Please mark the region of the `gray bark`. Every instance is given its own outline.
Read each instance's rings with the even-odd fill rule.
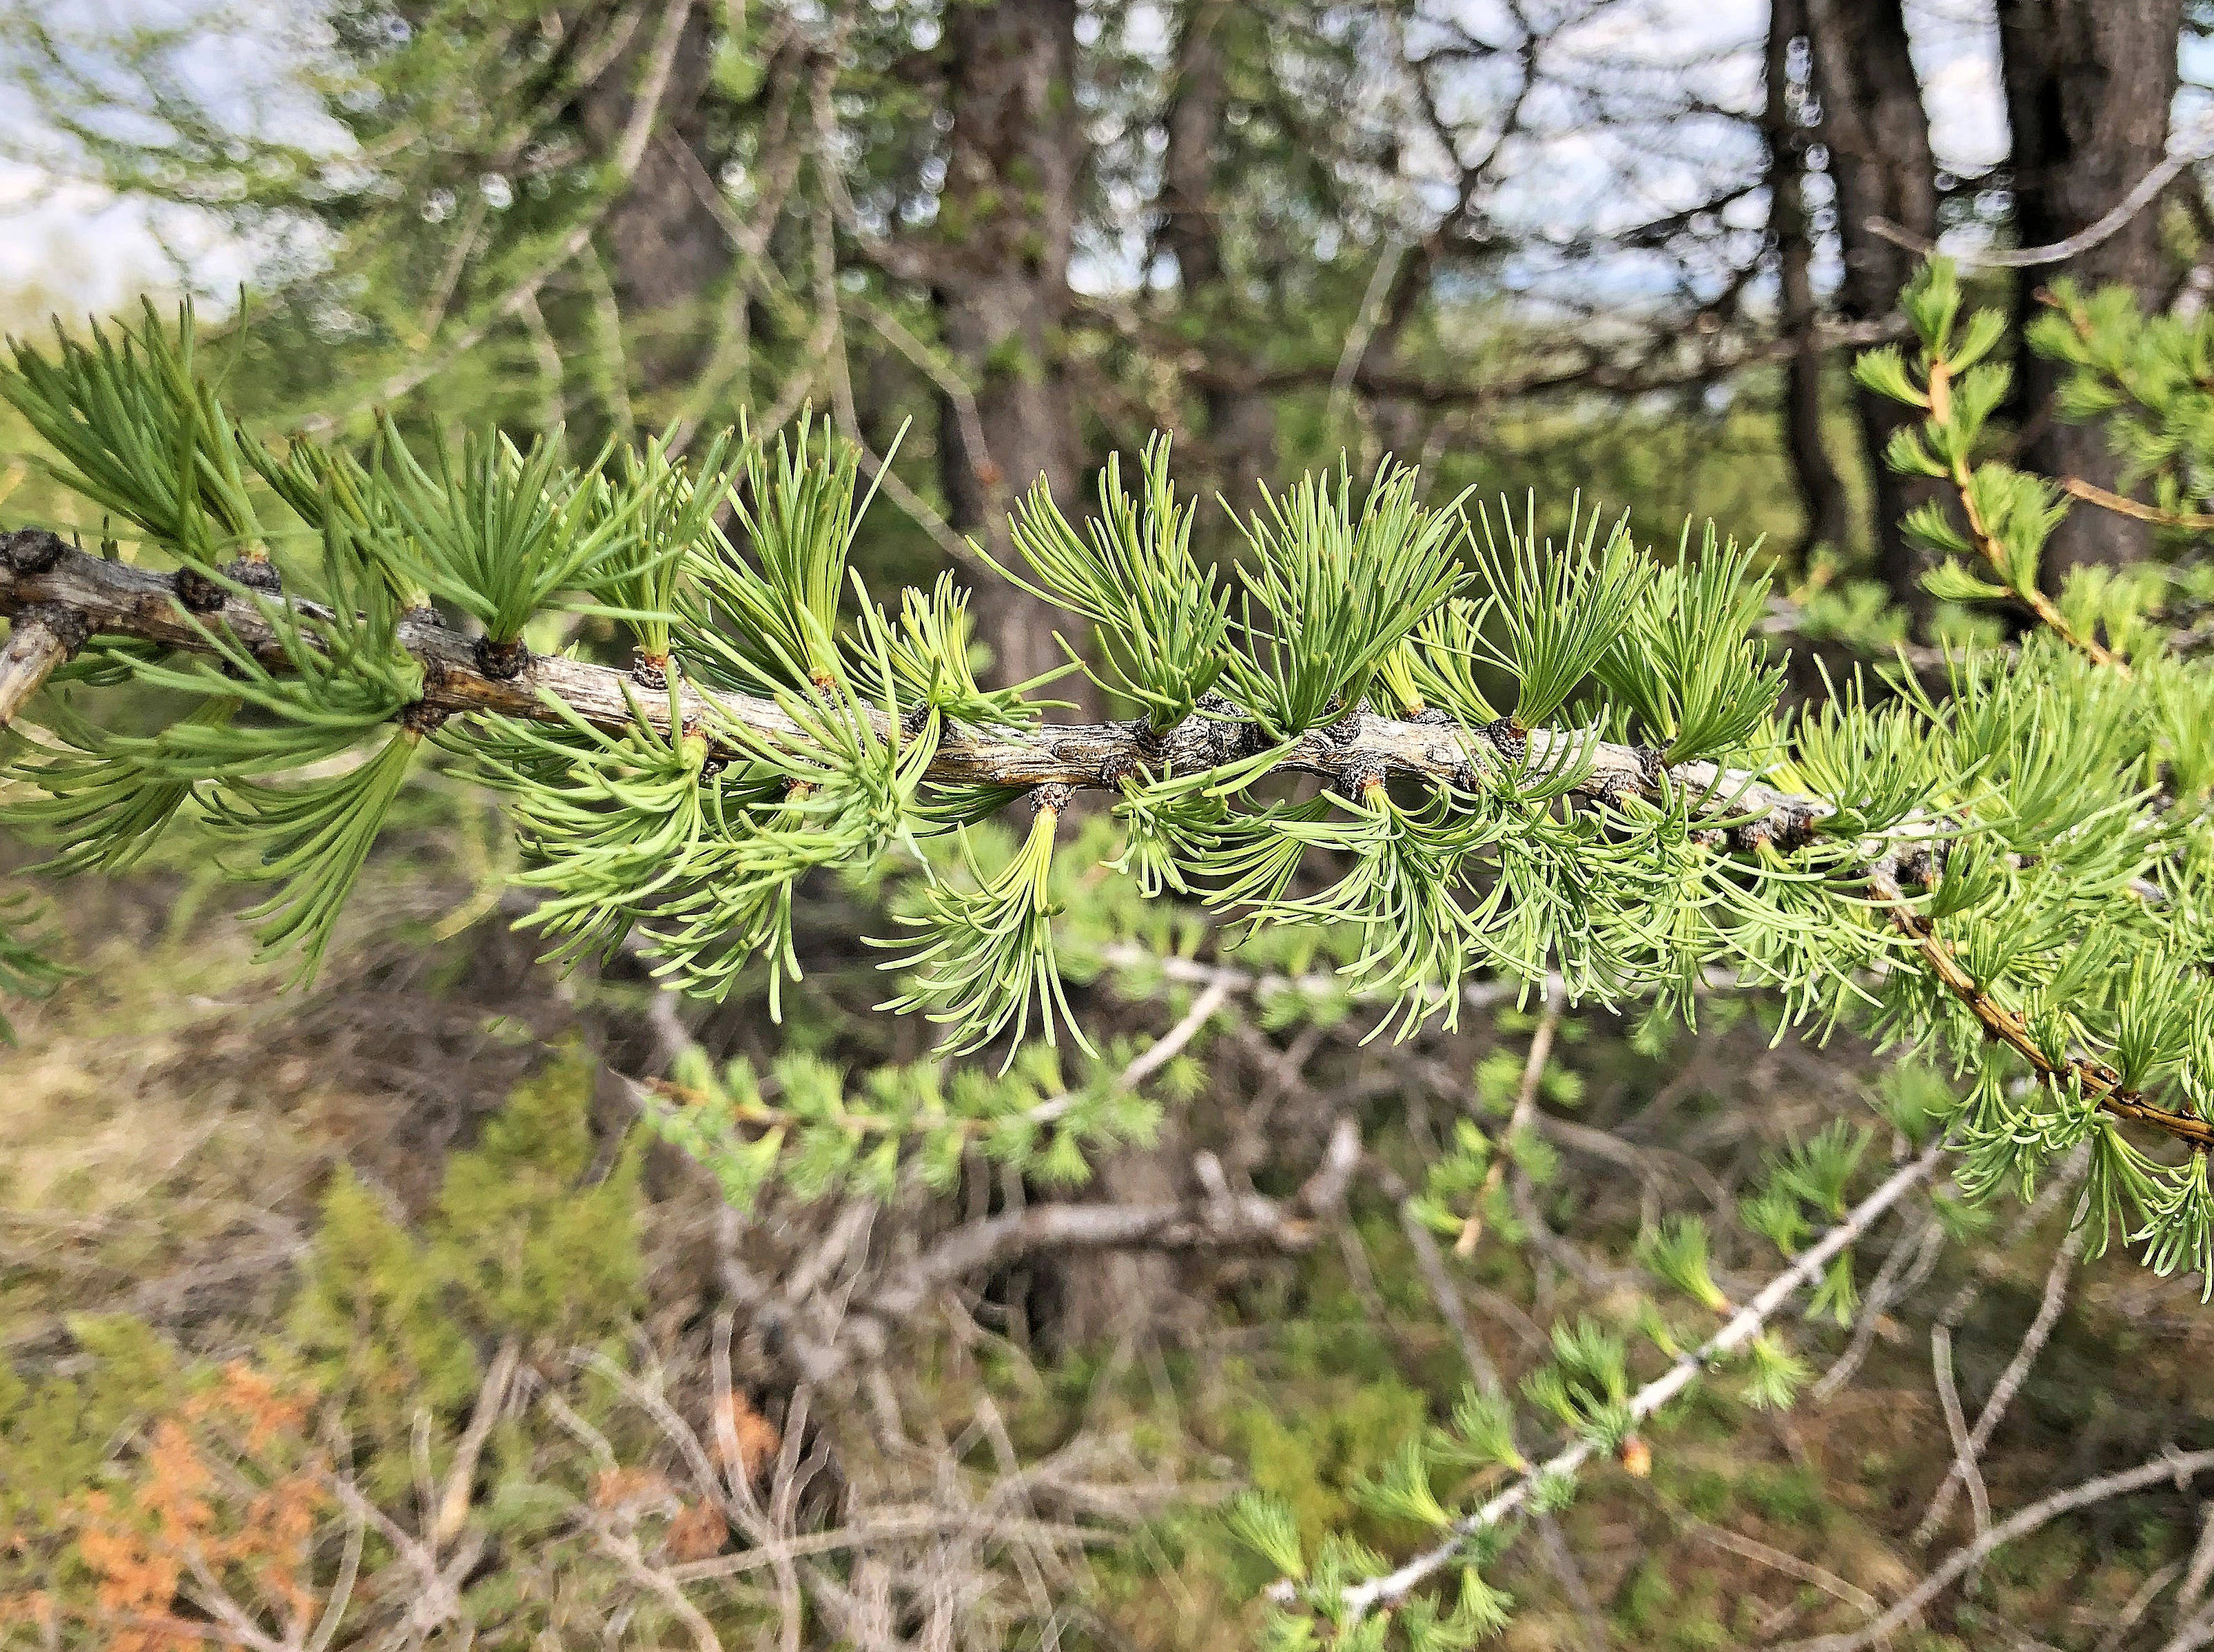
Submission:
[[[1807,22],[1821,107],[1820,137],[1828,151],[1844,268],[1837,304],[1845,320],[1865,320],[1889,315],[1917,262],[1914,255],[1867,230],[1870,217],[1883,217],[1928,238],[1938,227],[1936,168],[1926,113],[1909,51],[1902,0],[1807,0]],[[1855,408],[1874,487],[1878,570],[1899,600],[1918,613],[1928,607],[1919,586],[1920,559],[1899,526],[1920,491],[1888,470],[1882,455],[1893,430],[1907,420],[1909,411],[1883,396],[1856,390]]]
[[[942,480],[954,527],[982,537],[997,558],[1009,557],[1006,508],[1042,477],[1069,512],[1076,514],[1081,461],[1073,398],[1061,357],[1061,334],[1070,308],[1068,274],[1086,142],[1074,95],[1076,0],[998,0],[948,8],[945,47],[951,123],[947,172],[940,199],[933,295],[945,345],[974,391],[982,452],[950,405],[940,418]],[[1066,616],[1010,586],[988,582],[975,594],[980,633],[994,651],[1000,680],[1018,681],[1062,662],[1051,632],[1071,626]]]
[[[2000,0],[1997,9],[2006,98],[2012,133],[2011,165],[2016,233],[2024,245],[2042,246],[2074,235],[2111,210],[2163,157],[2177,76],[2181,0]],[[2026,440],[2021,458],[2026,467],[2056,477],[2076,476],[2113,489],[2119,466],[2100,430],[2053,419],[2050,403],[2059,376],[2054,364],[2026,351],[2019,383]],[[2118,283],[2134,289],[2142,302],[2158,301],[2163,271],[2157,206],[2138,215],[2120,232],[2046,274],[2070,276],[2088,290]],[[2150,548],[2148,525],[2104,511],[2078,506],[2050,541],[2042,573],[2052,584],[2081,563],[2119,564],[2141,558]],[[2038,280],[2023,279],[2015,301],[2021,320],[2034,311]]]
[[[1851,542],[1851,520],[1846,491],[1823,438],[1823,357],[1815,334],[1817,310],[1811,271],[1813,247],[1803,186],[1808,133],[1796,98],[1792,79],[1792,49],[1807,40],[1807,0],[1774,0],[1765,57],[1766,98],[1764,125],[1770,155],[1771,233],[1777,259],[1782,332],[1794,347],[1785,363],[1784,411],[1787,446],[1807,521],[1801,552],[1822,544],[1841,552]]]

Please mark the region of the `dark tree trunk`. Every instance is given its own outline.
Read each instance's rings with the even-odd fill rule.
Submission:
[[[982,536],[995,557],[1008,559],[1007,505],[1043,476],[1073,520],[1089,504],[1079,494],[1079,440],[1073,396],[1059,351],[1071,300],[1067,282],[1085,147],[1074,94],[1076,0],[997,0],[948,8],[945,59],[948,67],[949,162],[939,210],[934,298],[945,344],[975,395],[975,433],[959,409],[949,404],[941,417],[943,482],[955,527]],[[1168,1263],[1160,1257],[1077,1256],[1059,1263],[1039,1285],[1055,1311],[1050,1333],[1067,1344],[1092,1344],[1123,1331],[1151,1336],[1177,1299]],[[1000,680],[1018,680],[1062,662],[1052,631],[1078,637],[1071,618],[999,581],[983,582],[976,594],[980,633],[994,651]],[[1135,1203],[1173,1198],[1183,1192],[1171,1128],[1157,1148],[1110,1154],[1098,1165],[1095,1193]],[[1064,698],[1086,698],[1083,682],[1070,679],[1055,688]]]
[[[653,119],[653,131],[620,199],[610,208],[596,239],[606,257],[637,387],[649,393],[693,381],[705,363],[713,331],[700,323],[703,303],[731,269],[731,253],[723,231],[699,202],[693,172],[713,177],[714,115],[707,100],[713,64],[713,29],[708,7],[694,5],[682,28]],[[585,136],[602,160],[613,159],[626,137],[657,43],[660,8],[653,8],[638,24],[619,59],[578,96],[578,111]]]
[[[1823,431],[1822,359],[1814,332],[1817,314],[1811,270],[1813,245],[1807,216],[1803,185],[1807,137],[1804,99],[1812,92],[1810,75],[1794,82],[1794,53],[1807,51],[1807,0],[1774,0],[1766,51],[1765,133],[1770,153],[1771,231],[1778,259],[1782,332],[1795,345],[1785,368],[1784,412],[1788,448],[1807,521],[1801,554],[1823,545],[1841,552],[1850,543],[1851,525],[1847,493],[1825,444]]]
[[[2181,0],[2000,0],[1997,9],[2006,98],[2012,133],[2011,165],[2016,231],[2026,245],[2046,245],[2074,235],[2111,210],[2163,157],[2177,76]],[[2119,466],[2098,428],[2060,423],[2050,412],[2058,375],[2054,364],[2026,352],[2020,370],[2025,466],[2055,477],[2076,476],[2112,488]],[[2120,232],[2043,275],[2069,275],[2089,289],[2117,283],[2133,288],[2143,301],[2158,300],[2163,274],[2156,206],[2138,214]],[[2043,576],[2056,584],[2070,568],[2084,563],[2118,564],[2141,558],[2150,547],[2147,525],[2080,505],[2055,533],[2047,549]],[[2038,278],[2022,280],[2015,301],[2019,320],[2034,313]]]
[[[1827,150],[1844,267],[1837,304],[1844,318],[1855,320],[1887,316],[1916,265],[1915,256],[1867,230],[1868,219],[1881,216],[1923,236],[1935,236],[1938,198],[1929,124],[1909,51],[1902,0],[1807,0],[1807,23],[1821,109],[1819,135]],[[1879,572],[1899,600],[1918,613],[1929,606],[1919,585],[1919,560],[1899,526],[1920,493],[1883,464],[1885,447],[1909,411],[1879,394],[1856,390],[1855,405],[1874,489]]]
[[[1229,0],[1195,0],[1187,9],[1177,49],[1172,94],[1166,111],[1158,244],[1177,265],[1183,317],[1208,331],[1227,324],[1234,302],[1223,252],[1216,202],[1216,165],[1227,98],[1224,33],[1233,22]],[[1206,443],[1211,467],[1225,495],[1238,504],[1251,497],[1257,481],[1271,477],[1276,452],[1275,409],[1267,394],[1217,385],[1205,390]]]
[[[1060,343],[1070,302],[1068,272],[1085,149],[1081,114],[1074,101],[1076,0],[998,0],[948,7],[944,57],[948,70],[949,157],[941,198],[935,296],[944,344],[975,393],[976,431],[951,404],[941,416],[942,479],[954,527],[982,537],[996,558],[1007,558],[1006,509],[1042,476],[1070,515],[1079,514],[1079,436]],[[1073,622],[1000,581],[983,582],[975,595],[980,634],[994,652],[1000,680],[1018,681],[1062,662],[1051,632]]]

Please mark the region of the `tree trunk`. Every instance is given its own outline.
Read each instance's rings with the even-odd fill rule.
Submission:
[[[1090,503],[1079,495],[1079,432],[1059,339],[1070,305],[1068,274],[1085,146],[1074,94],[1076,0],[995,0],[948,8],[945,46],[951,119],[933,294],[945,346],[974,393],[974,420],[949,399],[941,414],[942,480],[955,527],[982,536],[996,558],[1012,558],[1006,520],[1008,505],[1042,476],[1073,520]],[[1158,1256],[1081,1255],[1055,1264],[1041,1296],[1054,1304],[1050,1335],[1067,1345],[1093,1344],[1122,1331],[1150,1334],[1175,1297],[1168,1262]],[[998,580],[976,589],[980,634],[994,650],[1000,680],[1016,681],[1062,663],[1052,631],[1079,638],[1073,619]],[[1159,1147],[1108,1155],[1098,1166],[1094,1193],[1129,1202],[1156,1202],[1182,1192],[1168,1127]],[[1061,698],[1086,700],[1086,684],[1072,679],[1055,687]]]
[[[2075,235],[2111,210],[2163,156],[2177,79],[2181,0],[2000,0],[1997,9],[2006,99],[2012,134],[2011,165],[2016,231],[2025,245],[2046,245]],[[2112,488],[2119,465],[2097,428],[2062,423],[2052,417],[2052,399],[2059,375],[2055,364],[2026,351],[2018,371],[2026,440],[2021,462],[2053,477],[2076,476]],[[2115,235],[2052,270],[2090,289],[2119,282],[2148,302],[2160,296],[2162,266],[2156,205],[2139,213]],[[2070,568],[2086,563],[2119,564],[2141,558],[2150,547],[2146,524],[2079,505],[2048,543],[2043,576],[2056,584]],[[2015,301],[2018,320],[2034,313],[2037,276],[2021,281]]]
[[[1868,219],[1881,216],[1928,238],[1936,231],[1937,195],[1929,124],[1909,51],[1902,0],[1807,0],[1807,22],[1821,108],[1820,136],[1827,150],[1844,267],[1837,304],[1844,318],[1858,321],[1888,315],[1917,262],[1914,255],[1868,231]],[[1928,600],[1919,586],[1919,559],[1899,524],[1921,492],[1887,468],[1882,456],[1893,430],[1910,418],[1910,411],[1880,394],[1856,390],[1855,405],[1874,488],[1879,570],[1898,599],[1917,614],[1927,611]]]
[[[1183,318],[1208,332],[1227,325],[1233,308],[1216,208],[1215,172],[1227,95],[1224,34],[1233,20],[1228,0],[1191,0],[1178,38],[1172,94],[1166,111],[1158,244],[1177,265]],[[1214,476],[1225,497],[1241,505],[1251,499],[1257,482],[1271,478],[1277,448],[1274,402],[1264,393],[1215,385],[1204,391],[1207,450]]]
[[[1081,511],[1079,438],[1060,342],[1069,306],[1068,272],[1085,149],[1081,114],[1074,100],[1076,0],[998,0],[948,8],[945,49],[951,124],[933,292],[945,345],[974,393],[975,424],[949,399],[941,412],[941,478],[955,528],[979,535],[1003,562],[1012,555],[1005,521],[1009,505],[1042,477],[1072,516]],[[1052,631],[1072,632],[1069,618],[1000,581],[984,582],[974,597],[981,637],[994,649],[1000,681],[1019,681],[1063,662]]]
[[[1851,524],[1847,494],[1823,440],[1822,359],[1814,333],[1817,314],[1811,271],[1813,244],[1805,208],[1803,184],[1807,132],[1804,114],[1811,76],[1794,82],[1794,49],[1807,50],[1807,0],[1774,0],[1766,51],[1765,133],[1770,154],[1771,230],[1778,259],[1781,328],[1795,347],[1785,366],[1784,412],[1788,448],[1807,521],[1801,556],[1820,545],[1842,552],[1850,543]]]
[[[696,4],[684,23],[653,119],[653,132],[620,199],[610,208],[596,241],[606,253],[634,384],[649,393],[690,383],[703,368],[712,341],[712,328],[700,324],[702,304],[731,268],[731,253],[722,229],[700,204],[692,172],[713,176],[713,113],[706,96],[712,82],[714,42],[710,8]],[[640,19],[618,61],[578,95],[578,112],[585,136],[602,159],[612,158],[626,137],[657,42],[659,7]]]

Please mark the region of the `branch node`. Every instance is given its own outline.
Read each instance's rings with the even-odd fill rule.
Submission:
[[[211,613],[219,611],[224,604],[228,594],[223,586],[200,569],[187,565],[176,570],[171,580],[176,599],[186,610],[195,613]]]
[[[1773,842],[1776,830],[1773,820],[1764,817],[1729,828],[1728,833],[1730,847],[1741,852],[1752,852]]]
[[[1074,798],[1074,789],[1067,783],[1056,782],[1037,786],[1031,795],[1035,814],[1049,814],[1057,816],[1067,809]]]
[[[1107,757],[1100,765],[1099,778],[1102,787],[1111,789],[1118,788],[1123,780],[1139,776],[1142,771],[1142,765],[1135,755],[1127,752],[1116,752]],[[1150,724],[1133,724],[1134,735],[1142,743],[1147,735],[1136,732],[1141,727],[1150,733]]]
[[[1333,743],[1342,746],[1354,744],[1359,738],[1362,719],[1371,710],[1365,698],[1327,726],[1324,731]]]
[[[500,641],[486,635],[477,639],[474,650],[479,670],[487,678],[498,681],[510,681],[520,676],[528,664],[530,656],[528,646],[520,637]]]
[[[49,572],[70,547],[59,536],[44,528],[24,528],[0,537],[0,558],[18,575],[34,576]]]
[[[1355,800],[1364,799],[1369,791],[1385,783],[1386,773],[1383,765],[1372,759],[1361,758],[1346,765],[1341,773],[1341,783]]]
[[[652,691],[664,691],[668,687],[670,673],[673,667],[671,657],[666,653],[652,653],[641,647],[634,647],[630,673],[631,680],[639,686]]]
[[[64,659],[73,657],[89,640],[92,629],[90,621],[84,614],[59,602],[42,600],[24,605],[17,613],[15,621],[19,628],[36,624],[53,637],[63,650]]]
[[[426,735],[436,732],[448,719],[450,714],[446,709],[432,705],[428,700],[418,700],[401,710],[395,718],[401,727],[419,735]]]
[[[1530,742],[1526,733],[1512,716],[1502,716],[1484,726],[1483,732],[1501,755],[1510,763],[1519,765],[1527,758]]]

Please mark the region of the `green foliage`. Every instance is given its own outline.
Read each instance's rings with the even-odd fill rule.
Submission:
[[[2067,369],[2058,390],[2058,411],[2065,418],[2098,423],[2125,463],[2121,484],[2128,491],[2150,479],[2155,509],[2172,517],[2191,514],[2214,494],[2214,454],[2209,451],[2214,428],[2214,316],[2144,310],[2130,288],[2117,285],[2086,294],[2077,283],[2063,277],[2040,296],[2046,308],[2030,322],[2027,337],[2032,347]]]
[[[437,1197],[429,1260],[439,1277],[462,1293],[475,1322],[523,1336],[582,1343],[609,1334],[638,1303],[642,1266],[638,1245],[639,1142],[634,1138],[596,1176],[588,1109],[598,1063],[573,1052],[552,1060],[540,1075],[518,1087],[483,1131],[479,1144],[450,1158]]]
[[[1698,559],[1687,563],[1691,531],[1687,522],[1674,564],[1662,567],[1647,586],[1629,624],[1593,668],[1636,721],[1646,742],[1663,747],[1664,759],[1673,764],[1732,751],[1742,746],[1771,716],[1783,688],[1784,666],[1763,668],[1760,648],[1746,634],[1767,613],[1769,581],[1750,572],[1757,546],[1741,551],[1733,543],[1719,546],[1714,525],[1708,523]]]
[[[503,433],[465,436],[457,454],[439,441],[429,467],[416,457],[395,425],[387,422],[379,455],[382,492],[390,505],[388,527],[376,547],[380,559],[419,587],[480,621],[491,640],[504,644],[520,637],[528,621],[561,593],[586,590],[636,564],[636,519],[646,499],[639,491],[613,497],[605,482],[562,466],[559,431],[540,435],[522,450]],[[657,556],[675,556],[683,548],[680,542],[656,548]]]
[[[1635,1423],[1627,1405],[1631,1392],[1626,1341],[1589,1319],[1580,1317],[1572,1327],[1564,1322],[1555,1325],[1551,1333],[1552,1361],[1525,1378],[1524,1392],[1532,1403],[1552,1414],[1566,1427],[1611,1451],[1627,1437]]]
[[[628,618],[642,654],[649,662],[665,662],[670,655],[681,579],[705,554],[711,535],[716,534],[715,513],[731,492],[727,458],[732,438],[726,431],[713,437],[695,464],[670,454],[664,439],[649,439],[643,454],[626,448],[617,456],[619,472],[617,482],[596,494],[596,514],[615,530],[614,550],[594,571],[590,589],[602,605]]]
[[[282,457],[239,435],[191,372],[189,326],[18,357],[15,379],[76,485],[186,562],[259,534],[246,495],[253,474],[303,527],[265,547],[313,605],[217,574],[274,636],[249,649],[217,615],[183,649],[97,638],[12,759],[9,824],[58,846],[58,871],[125,865],[187,809],[238,850],[234,872],[275,885],[255,914],[265,943],[316,958],[392,805],[425,756],[423,667],[401,644],[400,610],[423,591],[473,616],[498,643],[563,604],[622,625],[678,667],[616,716],[508,701],[448,721],[431,753],[498,790],[524,844],[531,923],[566,956],[633,948],[664,980],[708,998],[798,978],[794,891],[816,873],[898,874],[903,980],[890,1003],[943,1023],[945,1056],[1001,1045],[1004,1074],[1032,1031],[1086,1045],[1072,997],[1110,940],[1187,950],[1201,921],[1174,893],[1244,921],[1249,952],[1338,978],[1261,997],[1264,1025],[1377,1003],[1396,1037],[1456,1017],[1478,970],[1612,1004],[1646,996],[1685,1015],[1717,970],[1774,994],[1777,1029],[1850,1020],[1967,1083],[1960,1100],[1894,1110],[1908,1132],[1952,1131],[1972,1195],[2031,1185],[2058,1154],[2091,1143],[2095,1221],[2180,1268],[2209,1244],[2204,1178],[2118,1134],[2118,1116],[2188,1141],[2207,1119],[2210,1023],[2186,986],[2214,930],[2214,843],[2201,814],[2214,773],[2214,684],[2153,623],[2174,582],[2080,575],[2054,600],[2034,581],[2057,504],[2034,479],[1976,458],[2005,388],[1997,320],[1963,314],[1957,281],[1940,263],[1907,296],[1920,351],[1868,357],[1862,381],[1927,415],[1893,456],[1953,490],[1923,533],[1983,565],[1940,580],[1962,601],[2002,589],[2044,623],[2008,650],[1962,648],[1943,686],[1902,679],[1887,698],[1858,680],[1780,719],[1780,673],[1752,637],[1767,599],[1753,557],[1710,531],[1660,565],[1579,506],[1558,552],[1525,519],[1470,533],[1458,502],[1425,509],[1404,467],[1306,479],[1251,518],[1237,607],[1190,553],[1193,514],[1169,488],[1165,443],[1148,448],[1135,494],[1108,467],[1100,522],[1083,529],[1033,497],[1017,535],[1039,590],[1084,614],[1095,636],[1073,655],[1147,714],[1146,738],[1088,783],[1113,789],[1118,844],[1055,845],[1070,799],[1054,787],[1011,848],[984,824],[1058,747],[1029,685],[986,686],[971,655],[967,594],[948,579],[881,603],[850,576],[861,459],[804,419],[792,436],[708,439],[690,467],[655,442],[578,471],[494,435],[413,453],[389,421],[362,458],[294,441]],[[951,1150],[924,1087],[849,1140],[835,1109],[785,1123],[846,1145],[793,1157],[737,1095],[687,1126],[749,1194],[757,1172],[873,1186]],[[1747,1218],[1787,1250],[1838,1216],[1866,1143],[1833,1129],[1791,1153],[1747,1203]],[[1465,1134],[1428,1179],[1419,1214],[1441,1229],[1474,1216],[1500,1146]],[[1646,1249],[1663,1279],[1712,1307],[1692,1228],[1664,1228]],[[1034,1143],[1033,1173],[1080,1177],[1084,1131],[1050,1130]],[[79,708],[125,687],[159,726],[131,734]],[[1324,786],[1292,800],[1263,778],[1294,752]],[[1843,1258],[1817,1294],[1824,1312],[1850,1312],[1854,1274]],[[1366,701],[1421,717],[1383,730],[1351,719]],[[1505,1143],[1535,1180],[1545,1172],[1538,1143]],[[1460,599],[1464,536],[1482,592]]]
[[[1519,533],[1502,500],[1506,546],[1501,550],[1487,511],[1482,515],[1484,545],[1472,549],[1498,607],[1509,643],[1505,650],[1492,650],[1480,640],[1477,613],[1453,619],[1451,630],[1432,633],[1434,649],[1453,659],[1465,645],[1471,653],[1480,647],[1519,684],[1514,718],[1523,728],[1535,728],[1554,714],[1608,654],[1631,624],[1651,576],[1630,536],[1626,515],[1616,521],[1603,546],[1594,552],[1599,524],[1597,509],[1579,520],[1581,503],[1572,511],[1564,551],[1556,555],[1549,541],[1540,549],[1533,499],[1527,503],[1525,525]],[[1482,698],[1461,693],[1440,696],[1449,708],[1458,698],[1475,710]],[[1440,667],[1429,681],[1441,683],[1453,668]]]
[[[534,1346],[565,1347],[608,1338],[637,1307],[643,1268],[638,1237],[639,1137],[617,1151],[602,1170],[587,1119],[597,1063],[575,1052],[555,1057],[486,1123],[477,1146],[452,1155],[419,1237],[378,1193],[341,1168],[324,1192],[321,1224],[287,1327],[305,1374],[325,1391],[346,1395],[357,1427],[368,1436],[382,1494],[413,1484],[409,1440],[419,1408],[448,1415],[468,1405],[482,1381],[478,1338],[514,1336]]]
[[[1428,510],[1417,503],[1414,471],[1390,465],[1381,468],[1356,509],[1349,468],[1341,467],[1335,488],[1311,473],[1284,495],[1265,497],[1266,511],[1240,525],[1253,557],[1238,570],[1245,591],[1236,630],[1243,647],[1229,653],[1222,676],[1229,693],[1271,739],[1284,741],[1357,709],[1375,674],[1422,618],[1449,599],[1464,577],[1451,552],[1459,504]]]
[[[65,978],[65,972],[42,952],[37,940],[27,933],[43,915],[40,907],[28,895],[0,896],[0,1000],[10,997],[23,998],[44,996]],[[0,1015],[0,1044],[13,1045],[16,1036],[4,1015]]]
[[[1299,1581],[1307,1575],[1302,1542],[1296,1518],[1288,1504],[1281,1498],[1258,1491],[1246,1491],[1232,1502],[1227,1518],[1232,1533],[1268,1563],[1281,1576]]]
[[[1504,1396],[1486,1395],[1471,1387],[1465,1387],[1453,1407],[1449,1434],[1434,1439],[1432,1451],[1443,1461],[1463,1463],[1473,1467],[1496,1467],[1519,1472],[1528,1466],[1514,1441],[1513,1408]]]
[[[1051,1053],[1035,1047],[1019,1052],[1009,1070],[995,1076],[966,1066],[948,1076],[939,1062],[879,1067],[854,1081],[817,1057],[793,1052],[777,1058],[764,1076],[741,1058],[717,1070],[694,1047],[680,1058],[671,1082],[646,1098],[643,1114],[650,1129],[706,1166],[733,1207],[750,1210],[770,1187],[786,1188],[802,1200],[850,1193],[886,1199],[909,1183],[943,1194],[954,1188],[969,1149],[1046,1183],[1079,1184],[1089,1178],[1087,1154],[1116,1143],[1149,1140],[1159,1117],[1155,1105],[1103,1078],[1068,1088]]]
[[[1140,459],[1143,508],[1122,489],[1119,461],[1111,458],[1098,480],[1100,512],[1080,534],[1063,516],[1042,481],[1034,485],[1012,525],[1012,541],[1035,573],[1037,584],[1008,574],[1012,582],[1092,622],[1104,655],[1104,670],[1090,665],[1083,650],[1063,637],[1058,639],[1072,661],[1103,688],[1135,701],[1156,731],[1165,731],[1188,717],[1220,677],[1226,662],[1229,590],[1218,585],[1212,565],[1202,572],[1189,548],[1196,507],[1177,504],[1169,472],[1170,441],[1156,436]]]
[[[1727,1313],[1729,1302],[1712,1278],[1709,1268],[1708,1236],[1704,1222],[1692,1216],[1670,1217],[1640,1234],[1638,1259],[1659,1281],[1715,1313]]]
[[[1749,1369],[1744,1393],[1747,1402],[1758,1409],[1788,1410],[1811,1375],[1804,1362],[1764,1333],[1753,1338],[1748,1347]]]
[[[1055,1022],[1060,1021],[1080,1050],[1092,1050],[1068,1004],[1056,962],[1049,884],[1060,810],[1040,806],[1024,840],[997,873],[986,874],[965,829],[958,836],[972,887],[934,881],[924,891],[922,910],[899,920],[926,932],[914,950],[884,966],[912,972],[909,991],[887,1003],[886,1009],[922,1010],[931,1020],[953,1027],[944,1052],[957,1055],[979,1049],[1011,1028],[1018,1044],[1027,1032],[1034,998],[1043,1036],[1049,1046],[1055,1042]],[[1001,1070],[1014,1059],[1011,1048]]]
[[[195,321],[189,307],[180,308],[174,338],[148,302],[139,327],[94,332],[89,343],[56,328],[57,360],[50,361],[22,340],[8,340],[13,368],[0,370],[0,394],[18,410],[53,451],[55,479],[95,506],[133,523],[178,558],[205,570],[251,548],[261,532],[246,482],[248,468],[231,422],[197,366]]]
[[[687,619],[684,651],[713,681],[760,692],[828,686],[840,677],[835,635],[847,561],[866,499],[856,507],[859,454],[837,442],[826,422],[819,459],[814,448],[812,420],[804,416],[795,434],[779,434],[772,457],[765,443],[744,432],[738,439],[743,486],[724,490],[759,571],[718,531],[710,533],[688,559],[698,592],[682,599]]]

